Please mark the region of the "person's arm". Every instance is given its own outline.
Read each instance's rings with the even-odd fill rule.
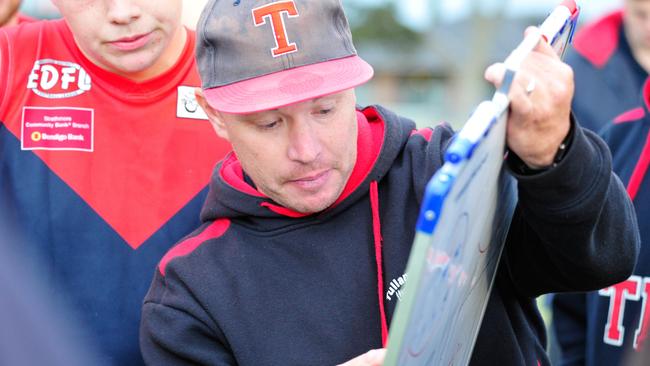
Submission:
[[[586,297],[584,293],[564,293],[562,294],[554,294],[552,300],[552,330],[557,340],[560,350],[560,366],[577,366],[585,364],[586,340],[586,312],[585,303]]]
[[[631,274],[638,254],[639,238],[634,210],[621,182],[612,172],[610,153],[605,143],[592,132],[581,129],[571,116],[570,105],[574,90],[572,70],[557,55],[547,43],[542,42],[525,60],[513,83],[509,96],[511,100],[507,131],[507,144],[510,151],[508,162],[518,183],[519,201],[511,225],[502,261],[505,270],[521,295],[531,297],[551,292],[585,291],[598,289],[624,280]],[[504,76],[504,65],[495,65],[486,70],[486,78],[499,86]],[[569,146],[560,154],[562,145]],[[526,167],[522,171],[520,161]]]
[[[504,252],[504,261],[512,281],[521,295],[532,297],[551,292],[592,291],[626,280],[633,271],[640,243],[635,212],[622,184],[618,178],[611,170],[611,157],[605,143],[592,132],[576,127],[569,150],[560,164],[546,171],[534,175],[513,174],[518,178],[519,201],[509,234],[508,244]]]
[[[194,301],[195,298],[180,279],[175,274],[168,266],[165,277],[157,270],[151,287],[144,302],[140,330],[140,343],[142,354],[147,365],[233,365],[237,364],[226,343],[225,338],[216,325],[199,304]]]

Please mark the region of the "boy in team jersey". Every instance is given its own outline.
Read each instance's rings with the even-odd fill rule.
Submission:
[[[198,214],[205,197],[212,167],[230,149],[230,145],[215,134],[195,100],[194,89],[200,84],[194,60],[195,34],[181,25],[182,0],[145,1],[53,0],[64,19],[37,22],[0,29],[0,208],[25,244],[20,249],[36,263],[42,277],[52,290],[48,296],[63,299],[88,332],[79,335],[94,344],[105,362],[117,365],[142,364],[137,338],[141,304],[155,266],[171,244],[183,237],[199,223]]]

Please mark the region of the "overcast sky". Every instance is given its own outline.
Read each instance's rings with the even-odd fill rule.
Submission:
[[[548,13],[553,6],[559,3],[559,0],[441,0],[343,0],[343,2],[353,2],[371,5],[389,2],[393,2],[399,5],[400,19],[416,28],[426,27],[431,20],[434,11],[439,11],[440,18],[444,21],[452,21],[463,17],[470,13],[472,4],[478,4],[485,11],[489,12],[500,7],[505,3],[509,8],[508,13],[512,15],[538,15]],[[581,6],[583,20],[591,18],[619,6],[622,0],[577,0]]]
[[[460,19],[470,13],[472,4],[478,4],[484,10],[488,12],[507,4],[509,8],[509,13],[513,15],[525,15],[529,14],[542,16],[550,11],[552,7],[560,2],[560,0],[342,0],[344,4],[349,3],[358,3],[370,6],[391,2],[399,4],[399,17],[402,22],[416,29],[424,29],[429,25],[435,11],[440,13],[438,18],[444,21],[452,21]],[[577,0],[582,6],[582,20],[589,19],[618,6],[623,0]],[[43,16],[50,15],[54,8],[50,0],[23,0],[22,8],[29,14],[37,16]],[[195,21],[207,0],[184,0],[185,7],[184,12],[185,23],[193,28]]]

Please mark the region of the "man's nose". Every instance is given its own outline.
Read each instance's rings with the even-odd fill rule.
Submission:
[[[306,164],[311,163],[318,159],[322,149],[321,143],[318,134],[318,130],[312,123],[306,119],[299,120],[294,120],[291,124],[289,135],[289,141],[288,156],[290,160]]]
[[[137,2],[132,0],[112,0],[108,2],[108,17],[111,22],[115,24],[128,24],[141,16],[141,9]]]

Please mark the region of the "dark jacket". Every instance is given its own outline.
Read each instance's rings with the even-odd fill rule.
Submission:
[[[645,343],[648,348],[650,299],[650,247],[642,245],[637,266],[633,275],[625,281],[614,286],[586,294],[564,294],[555,296],[553,302],[555,332],[561,348],[563,365],[619,365],[633,349],[637,350]],[[638,217],[642,244],[650,242],[650,224],[650,207],[650,182],[646,177],[650,159],[650,117],[648,108],[650,100],[650,82],[645,82],[643,98],[638,107],[627,112],[618,117],[603,130],[603,136],[612,151],[614,170],[626,184],[628,193],[632,199]]]
[[[144,304],[140,343],[146,361],[153,365],[192,364],[219,365],[335,365],[382,345],[381,330],[382,318],[390,323],[398,297],[381,293],[386,312],[382,312],[378,303],[378,277],[387,293],[395,281],[403,277],[425,184],[440,166],[442,153],[453,133],[445,126],[415,131],[415,124],[376,106],[359,113],[358,162],[341,197],[330,209],[307,217],[278,206],[246,183],[240,164],[233,155],[225,160],[214,174],[208,199],[202,212],[204,225],[168,253],[161,263]],[[633,209],[618,179],[611,173],[609,152],[603,142],[592,134],[576,130],[569,153],[558,167],[533,177],[519,177],[520,202],[472,359],[472,365],[546,365],[544,325],[535,305],[535,296],[551,291],[595,289],[627,278],[634,265],[638,243]]]
[[[624,32],[621,12],[617,11],[587,25],[576,34],[573,49],[569,51],[566,61],[574,69],[576,93],[572,105],[573,111],[583,126],[597,132],[607,123],[620,114],[636,106],[638,93],[648,73],[640,66],[634,58]]]

